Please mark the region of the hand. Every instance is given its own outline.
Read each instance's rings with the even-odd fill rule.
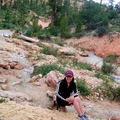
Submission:
[[[73,103],[74,99],[74,96],[70,96],[69,98],[66,98],[66,100],[69,104]]]

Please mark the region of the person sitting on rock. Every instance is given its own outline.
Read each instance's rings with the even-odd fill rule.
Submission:
[[[65,74],[65,78],[63,80],[59,81],[56,89],[56,100],[59,107],[62,107],[66,109],[65,105],[66,106],[68,106],[72,104],[74,105],[74,107],[78,113],[78,116],[79,120],[88,120],[87,116],[85,115],[83,111],[82,104],[80,97],[79,98],[78,93],[75,82],[74,81],[74,75],[72,71],[70,70],[68,70]],[[73,96],[72,94],[73,92]]]

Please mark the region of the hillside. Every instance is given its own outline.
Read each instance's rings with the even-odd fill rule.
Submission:
[[[76,115],[77,117],[77,115],[73,107],[73,106],[67,108],[69,112],[65,113],[57,110],[51,110],[47,109],[48,105],[52,104],[51,103],[46,95],[47,91],[49,90],[54,91],[53,87],[47,86],[52,84],[47,83],[47,78],[49,81],[49,77],[43,77],[39,74],[39,80],[37,75],[31,78],[30,74],[33,72],[32,67],[33,66],[49,63],[51,64],[56,62],[58,58],[53,57],[55,56],[49,55],[44,55],[41,53],[39,53],[39,50],[43,48],[39,47],[38,47],[37,43],[27,41],[20,39],[10,37],[5,37],[1,36],[0,39],[0,57],[1,55],[0,64],[0,96],[6,98],[6,102],[0,104],[0,119],[3,120],[14,120],[12,119],[21,120],[35,120],[39,119],[44,120],[63,120],[61,119],[68,120],[77,120]],[[81,96],[81,97],[83,104],[84,110],[89,118],[91,120],[106,120],[112,116],[114,115],[118,116],[120,115],[119,102],[111,101],[111,102],[108,100],[101,97],[100,98],[93,96],[95,97],[90,97],[86,98]],[[101,79],[95,78],[93,75],[94,72],[91,72],[87,70],[78,70],[74,68],[73,68],[66,64],[64,69],[71,69],[73,70],[75,74],[75,78],[80,77],[84,78],[88,85],[97,86],[101,83]],[[56,47],[60,50],[64,48],[66,49],[66,52],[76,52],[76,48],[71,46],[74,44],[65,44],[65,47],[61,47],[56,44],[41,41],[39,42],[45,45],[50,45]],[[73,39],[77,42],[81,41],[81,39],[75,39],[77,40]],[[84,57],[78,56],[81,58],[80,59],[84,61]],[[87,37],[83,37],[82,39],[84,39],[88,40]],[[67,40],[67,42],[71,42],[74,40]],[[57,73],[60,78],[61,75]],[[99,42],[102,38],[99,38]],[[41,58],[37,57],[41,55]],[[55,79],[54,75],[53,80]],[[46,83],[43,81],[46,80]],[[90,48],[93,46],[89,46]],[[70,57],[69,55],[68,58]]]

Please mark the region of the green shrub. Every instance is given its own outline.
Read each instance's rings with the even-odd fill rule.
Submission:
[[[55,70],[56,70],[64,74],[65,72],[63,68],[58,66],[54,64],[45,64],[47,65],[37,66],[34,68],[34,73],[32,74],[37,75],[41,73],[43,76],[49,73],[50,71]]]
[[[34,28],[30,27],[26,30],[25,35],[31,37],[33,36],[33,29]]]
[[[109,98],[109,99],[113,100],[114,96],[113,98],[113,92],[112,94],[113,89],[112,85],[110,81],[104,81],[101,85],[101,87],[102,93],[105,98]]]
[[[105,97],[103,98],[107,98],[111,100],[116,100],[114,99],[118,98],[118,94],[116,89],[114,87],[113,89],[113,85],[114,79],[110,77],[112,76],[110,76],[102,75],[103,82],[101,84],[98,88],[101,92],[101,95]],[[118,90],[119,92],[119,89]],[[116,90],[116,91],[115,92],[115,90]],[[120,95],[120,94],[119,93],[119,95]]]
[[[107,33],[107,31],[105,27],[103,26],[99,27],[96,31],[97,35],[101,37],[102,36]]]
[[[80,19],[77,21],[77,23],[75,31],[77,33],[81,33],[82,31],[82,23]]]
[[[76,33],[74,36],[78,38],[82,37],[84,35],[81,33]]]
[[[111,63],[111,64],[115,62],[117,58],[117,55],[113,54],[111,54],[107,55],[104,59],[105,62]]]
[[[83,96],[87,96],[90,95],[91,92],[89,88],[88,88],[86,83],[85,80],[82,80],[78,81],[77,79],[76,85],[77,83],[77,87],[80,92]]]
[[[64,67],[68,66],[70,63],[69,62],[65,57],[65,55],[61,54],[63,55],[58,56],[58,60],[57,63],[62,65]]]
[[[113,91],[114,95],[114,99],[119,100],[120,102],[120,86],[119,86]]]
[[[104,74],[109,74],[113,72],[113,68],[112,65],[105,62],[104,61],[101,69]]]
[[[5,98],[0,98],[0,103],[1,103],[5,102]]]
[[[59,34],[59,30],[58,27],[51,25],[50,25],[48,29],[51,35],[57,36]]]
[[[60,27],[60,29],[61,37],[66,38],[71,38],[72,36],[70,33],[70,27],[68,25],[68,18],[66,17],[64,17],[61,22]]]
[[[52,55],[57,56],[58,52],[57,54],[58,49],[54,48],[55,47],[44,46],[42,51],[40,51],[44,54],[48,55]]]
[[[95,77],[100,78],[104,81],[114,82],[114,77],[110,76],[112,75],[107,75],[102,72],[103,71],[98,71],[95,73]]]
[[[59,45],[62,46],[63,46],[63,43],[57,38],[55,38],[54,41],[54,43]]]
[[[92,71],[92,69],[91,65],[87,64],[88,63],[79,62],[77,65],[78,69],[88,69],[86,70]]]
[[[41,31],[39,32],[38,32],[36,36],[38,37],[38,39],[46,40],[50,40],[50,33],[48,31],[44,32],[45,31]]]
[[[102,74],[102,71],[98,71],[95,73],[95,77],[100,78],[101,78]]]
[[[0,22],[0,29],[15,29],[15,25],[14,25],[10,23],[4,23]]]

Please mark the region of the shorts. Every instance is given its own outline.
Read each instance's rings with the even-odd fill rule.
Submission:
[[[58,97],[57,96],[57,100],[56,98],[58,106],[69,106],[72,105],[67,102],[63,100]]]

